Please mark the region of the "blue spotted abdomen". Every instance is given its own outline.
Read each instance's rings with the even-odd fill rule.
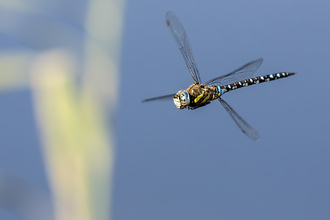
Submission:
[[[227,85],[219,87],[217,88],[220,88],[220,95],[221,95],[229,91],[239,88],[252,85],[270,81],[287,77],[295,74],[296,73],[288,72],[281,72],[279,73],[271,74],[263,76],[260,76],[244,80],[240,81]]]

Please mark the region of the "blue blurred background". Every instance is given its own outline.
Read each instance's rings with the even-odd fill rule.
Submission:
[[[330,1],[286,0],[276,1],[244,0],[222,1],[181,0],[153,1],[149,0],[131,1],[126,2],[120,73],[119,101],[115,122],[116,154],[112,206],[112,220],[217,219],[330,219],[329,129],[330,119],[329,87],[330,77]],[[218,102],[194,111],[178,110],[171,101],[161,101],[141,104],[142,99],[174,93],[186,88],[193,83],[179,50],[165,23],[165,15],[168,10],[174,11],[184,25],[203,81],[225,74],[254,59],[264,57],[264,62],[255,75],[264,75],[282,71],[295,72],[299,74],[288,78],[245,88],[225,94],[223,98],[248,122],[260,133],[261,142],[253,142],[242,133]],[[4,172],[17,176],[45,191],[50,192],[40,150],[40,141],[36,129],[30,90],[9,91],[0,95],[0,169]],[[80,29],[68,18],[74,8],[68,7],[64,10],[56,9],[50,3],[45,5],[45,12],[58,13],[59,20]],[[1,206],[0,219],[16,220],[21,218]],[[6,48],[12,44],[18,46],[14,40],[0,34],[0,48]],[[81,1],[80,15],[83,20],[85,2]],[[69,4],[58,0],[58,4]]]

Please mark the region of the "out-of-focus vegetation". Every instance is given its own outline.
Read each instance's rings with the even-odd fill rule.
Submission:
[[[110,218],[111,179],[114,160],[114,146],[115,142],[111,129],[112,120],[116,107],[119,75],[118,68],[123,20],[124,1],[118,0],[53,1],[49,0],[0,0],[0,34],[7,40],[1,43],[0,60],[0,88],[2,93],[23,88],[30,88],[33,96],[35,115],[39,129],[43,155],[52,195],[49,204],[53,204],[53,212],[48,213],[53,219],[64,220],[104,220]],[[25,219],[44,219],[45,213],[38,214],[38,209],[30,208],[31,212],[23,212]],[[0,200],[7,200],[12,196],[8,195]],[[0,186],[0,191],[6,189]]]

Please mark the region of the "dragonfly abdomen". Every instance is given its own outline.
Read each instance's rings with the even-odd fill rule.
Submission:
[[[220,95],[221,95],[227,92],[235,89],[252,85],[261,83],[275,80],[287,77],[296,74],[292,72],[281,72],[279,73],[271,74],[263,76],[260,76],[244,80],[233,83],[228,85],[222,86],[220,88]]]

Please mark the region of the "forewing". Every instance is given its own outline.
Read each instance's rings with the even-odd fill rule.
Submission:
[[[222,86],[227,85],[240,81],[251,78],[256,71],[260,66],[264,60],[261,58],[250,62],[235,70],[230,73],[227,74],[213,79],[206,82],[205,85]]]
[[[257,131],[252,127],[241,117],[237,114],[229,104],[222,99],[220,98],[218,98],[220,102],[231,117],[242,131],[245,134],[250,138],[255,141],[259,141],[260,139],[260,137]]]
[[[173,94],[162,96],[156,97],[143,100],[142,102],[145,102],[159,100],[164,100],[169,99],[167,100],[172,99],[173,99],[175,95],[175,93]]]
[[[169,11],[166,15],[166,23],[170,30],[170,31],[174,38],[182,54],[187,66],[190,73],[196,84],[197,83],[201,83],[201,80],[200,75],[195,62],[194,59],[190,45],[185,31],[181,22],[180,21],[173,12]]]

